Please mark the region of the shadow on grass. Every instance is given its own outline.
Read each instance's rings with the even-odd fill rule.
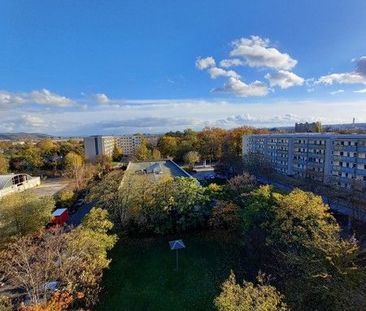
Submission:
[[[101,295],[101,301],[96,310],[100,311],[123,310],[135,311],[140,310],[214,310],[213,300],[220,290],[220,285],[228,276],[231,269],[238,275],[238,281],[244,277],[239,271],[245,271],[245,277],[249,279],[256,274],[256,267],[248,262],[244,253],[232,239],[223,239],[223,235],[219,233],[208,232],[178,237],[183,238],[187,248],[179,251],[179,271],[175,272],[175,252],[169,249],[168,241],[175,238],[136,239],[121,240],[111,253],[112,261],[110,270],[106,271],[103,283],[104,290]]]

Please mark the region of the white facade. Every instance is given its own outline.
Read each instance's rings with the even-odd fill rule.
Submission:
[[[94,161],[98,155],[106,155],[112,157],[114,147],[116,146],[122,149],[123,155],[129,156],[135,154],[136,150],[140,145],[143,139],[143,135],[123,135],[121,136],[92,136],[84,138],[84,143],[85,155],[86,159],[90,161]]]
[[[0,199],[4,196],[12,193],[19,192],[38,186],[41,184],[40,177],[31,177],[30,175],[24,174],[10,174],[6,175],[0,175]]]
[[[124,155],[132,155],[134,154],[141,143],[143,138],[141,135],[122,135],[124,136],[120,136],[116,137],[116,143],[119,148],[121,148]]]
[[[91,136],[89,137],[85,137],[84,140],[85,158],[90,161],[94,161],[98,155],[106,155],[110,157],[112,157],[113,151],[115,144],[115,137],[111,136]]]

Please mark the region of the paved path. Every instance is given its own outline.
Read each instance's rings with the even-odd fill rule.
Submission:
[[[73,226],[75,227],[81,224],[82,221],[86,214],[90,212],[90,210],[94,207],[95,203],[93,202],[85,204],[74,214],[72,216],[71,214],[68,222],[68,224]]]
[[[52,196],[67,186],[69,182],[69,180],[62,178],[58,177],[60,178],[49,178],[43,181],[41,181],[41,185],[35,188],[31,189],[31,191],[39,196]]]

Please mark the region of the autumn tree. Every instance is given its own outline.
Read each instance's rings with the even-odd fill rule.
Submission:
[[[9,161],[4,156],[0,154],[0,174],[4,174],[8,173],[9,167]]]
[[[240,205],[245,203],[245,201],[251,191],[253,191],[257,185],[256,177],[247,173],[243,173],[242,175],[235,176],[228,181],[224,188],[224,194],[227,200],[231,200]]]
[[[219,160],[222,156],[224,139],[225,139],[226,132],[224,129],[216,128],[205,128],[198,134],[199,146],[199,153],[203,159],[211,162]]]
[[[241,222],[240,211],[239,207],[235,204],[231,202],[223,201],[218,201],[212,210],[212,213],[209,220],[209,225],[215,229],[238,230],[240,227]]]
[[[274,270],[284,286],[286,295],[291,303],[296,306],[296,310],[307,310],[311,309],[324,310],[360,310],[360,305],[365,305],[366,299],[360,300],[360,294],[364,289],[363,285],[366,280],[365,268],[358,263],[359,248],[355,240],[342,239],[340,228],[335,219],[331,214],[328,206],[323,203],[322,198],[311,193],[298,190],[294,190],[288,195],[282,196],[278,201],[277,207],[274,211],[274,218],[272,222],[268,222],[269,226],[269,234],[267,238],[267,243],[276,258]]]
[[[168,156],[174,157],[176,156],[178,145],[177,141],[178,139],[177,138],[172,136],[165,135],[161,137],[158,142],[158,148],[160,151],[163,157],[170,157]]]
[[[66,156],[64,160],[65,163],[66,173],[69,177],[73,179],[75,183],[75,187],[79,190],[81,188],[85,168],[83,158],[78,154],[74,152],[69,152]]]
[[[215,300],[215,305],[219,311],[285,311],[289,309],[284,301],[284,296],[273,286],[269,284],[269,278],[260,272],[257,277],[258,284],[254,284],[251,282],[244,281],[242,286],[236,282],[235,274],[231,271],[229,278],[222,284],[222,289],[220,295]]]
[[[26,191],[8,195],[2,198],[0,202],[1,207],[0,220],[0,237],[6,239],[16,235],[26,235],[37,231],[44,227],[50,220],[52,211],[55,206],[54,200],[50,197],[39,197],[31,192]]]
[[[195,151],[189,151],[189,152],[185,154],[184,159],[185,163],[191,168],[193,168],[194,164],[198,162],[200,159],[199,153]]]
[[[109,172],[112,168],[112,158],[106,155],[99,155],[96,157],[95,164],[96,170],[99,176],[100,176]]]
[[[142,161],[147,160],[151,158],[151,149],[150,151],[147,145],[147,141],[144,139],[143,138],[140,144],[135,153],[135,158],[138,160]]]
[[[152,159],[155,160],[160,160],[161,158],[161,154],[159,150],[155,148],[154,148],[152,152]]]
[[[123,155],[123,152],[122,148],[117,146],[118,145],[115,145],[113,151],[112,156],[112,160],[116,162],[120,161]]]

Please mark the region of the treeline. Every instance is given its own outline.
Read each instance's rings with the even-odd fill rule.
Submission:
[[[67,165],[65,159],[68,154],[73,153],[83,157],[84,153],[82,143],[73,140],[65,141],[54,141],[50,139],[45,139],[35,143],[29,141],[22,144],[13,144],[10,142],[0,142],[0,174],[5,174],[9,172],[35,173],[52,176],[61,174],[65,169]]]
[[[171,158],[180,163],[185,163],[189,165],[200,160],[205,160],[208,162],[238,162],[238,158],[241,154],[242,144],[242,136],[246,134],[260,134],[270,132],[266,129],[258,129],[250,127],[240,127],[228,130],[220,128],[205,128],[201,131],[195,131],[191,129],[187,129],[183,131],[169,132],[160,137],[156,147],[150,145],[144,140],[134,156],[139,160],[143,160],[163,158]]]

